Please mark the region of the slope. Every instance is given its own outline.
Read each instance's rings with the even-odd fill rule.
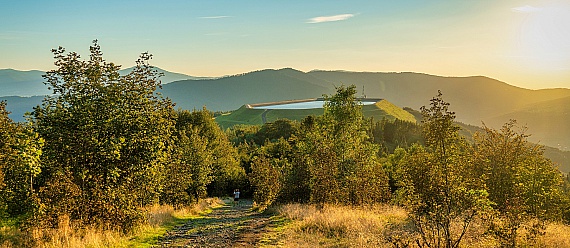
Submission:
[[[229,114],[216,117],[216,122],[224,129],[228,128],[232,126],[241,124],[252,125],[260,125],[264,123],[264,117],[266,122],[272,122],[279,119],[287,119],[300,121],[307,116],[312,115],[318,116],[324,113],[324,108],[304,109],[252,109],[245,105],[237,110]],[[370,118],[371,117],[375,120],[381,120],[384,118],[391,120],[395,119],[399,119],[412,122],[415,122],[415,117],[408,112],[394,105],[386,100],[380,100],[374,104],[368,105],[363,105],[362,110],[365,118]]]
[[[283,69],[281,70],[266,70],[258,71],[216,79],[204,80],[187,80],[174,82],[163,86],[162,93],[170,98],[176,103],[178,107],[185,109],[198,109],[204,106],[211,110],[234,110],[246,103],[259,102],[281,101],[282,100],[311,98],[327,93],[332,93],[331,89],[318,85],[318,79],[303,78],[294,76],[303,73],[289,69]]]
[[[175,81],[186,80],[207,79],[211,79],[208,77],[197,77],[184,74],[180,73],[171,72],[157,67],[154,68],[160,73],[163,73],[163,75],[160,79],[162,83],[163,84],[167,84]],[[123,69],[119,71],[121,75],[125,75],[129,73],[133,70],[134,66],[132,67]]]
[[[570,97],[558,99],[531,104],[510,113],[487,119],[490,126],[496,126],[500,125],[512,119],[516,119],[519,124],[525,125],[528,129],[527,133],[531,134],[529,140],[556,147],[563,150],[570,150]]]
[[[25,97],[34,96],[47,95],[52,93],[44,83],[44,79],[42,77],[46,72],[37,70],[27,71],[23,71],[11,69],[0,69],[0,96],[21,96]],[[200,79],[209,79],[204,77],[195,77],[179,73],[170,72],[157,67],[155,67],[157,71],[165,75],[160,79],[164,85],[174,81]],[[132,71],[133,67],[119,70],[121,75],[125,75]]]
[[[34,107],[41,105],[42,101],[44,97],[42,96],[21,97],[19,96],[3,96],[5,97],[0,97],[0,101],[6,101],[7,105],[6,106],[7,111],[12,113],[8,115],[11,119],[17,122],[21,122],[25,120],[24,115],[27,112],[32,112]]]
[[[312,71],[307,73],[328,82],[341,82],[345,84],[355,84],[359,90],[364,86],[365,94],[369,97],[375,97],[388,99],[395,104],[399,106],[411,107],[415,109],[429,104],[429,100],[437,94],[438,90],[442,91],[445,100],[450,103],[452,108],[457,114],[458,121],[479,125],[482,120],[495,116],[509,113],[516,109],[529,104],[570,96],[570,89],[558,89],[532,90],[516,87],[497,80],[481,76],[467,77],[443,77],[417,73],[385,73],[330,71]]]
[[[51,93],[43,83],[43,79],[42,76],[44,72],[36,70],[28,71],[20,71],[12,69],[0,69],[0,96],[22,96],[45,95]]]

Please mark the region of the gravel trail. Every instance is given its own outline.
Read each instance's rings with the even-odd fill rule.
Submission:
[[[241,200],[240,206],[234,206],[230,203],[214,208],[212,212],[206,215],[192,219],[180,226],[176,227],[167,233],[160,239],[157,247],[256,247],[262,238],[264,233],[268,231],[271,226],[270,215],[265,215],[251,210],[252,204],[251,200]]]

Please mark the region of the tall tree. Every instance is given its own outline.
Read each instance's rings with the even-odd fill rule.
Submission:
[[[12,120],[8,117],[9,113],[6,109],[6,101],[0,101],[0,190],[2,190],[5,185],[4,180],[4,168],[6,168],[11,151],[10,147],[11,141],[14,131],[14,124]],[[0,205],[2,201],[1,200]]]
[[[377,157],[379,147],[370,142],[364,122],[361,103],[355,97],[356,91],[354,85],[347,87],[341,86],[336,89],[336,94],[325,97],[324,115],[314,118],[306,119],[303,124],[305,130],[296,148],[305,153],[302,157],[302,161],[308,165],[310,175],[311,201],[319,204],[339,202],[349,204],[359,204],[386,199],[389,192],[387,179]]]
[[[215,121],[211,112],[204,108],[200,111],[183,111],[178,114],[177,127],[188,127],[195,128],[198,134],[207,141],[206,146],[209,153],[212,159],[212,164],[208,166],[211,168],[206,170],[211,178],[211,182],[207,184],[207,193],[212,196],[224,196],[230,194],[237,187],[243,186],[245,182],[245,171],[240,165],[238,159],[237,149],[233,146],[225,132],[224,133]]]
[[[168,158],[170,137],[173,130],[172,104],[169,100],[161,98],[155,91],[160,86],[159,73],[148,64],[152,56],[144,52],[137,61],[136,66],[131,73],[123,76],[119,74],[120,66],[105,61],[96,39],[90,49],[90,58],[82,61],[76,52],[65,53],[65,48],[52,49],[57,69],[48,71],[44,77],[47,84],[54,94],[45,98],[42,105],[34,109],[34,123],[38,133],[45,141],[42,172],[37,183],[39,187],[40,197],[45,207],[46,218],[67,215],[73,220],[89,224],[97,224],[129,230],[144,217],[140,208],[157,201],[160,188],[160,172]]]
[[[34,182],[41,169],[40,157],[42,152],[43,140],[33,130],[29,123],[15,123],[8,117],[8,113],[5,109],[5,102],[0,102],[0,210],[6,210],[8,214],[14,216],[32,213],[38,208],[37,195],[34,189]]]
[[[488,209],[489,203],[486,198],[487,192],[478,188],[472,181],[468,172],[469,164],[467,153],[468,146],[458,133],[459,127],[454,124],[455,114],[449,110],[449,103],[443,101],[441,92],[432,100],[429,108],[421,107],[423,118],[422,122],[426,148],[416,145],[411,148],[402,171],[404,180],[399,195],[407,196],[412,218],[422,239],[421,244],[430,247],[458,247],[464,235],[479,212]],[[452,228],[456,223],[461,228]]]
[[[493,221],[490,230],[507,247],[517,247],[518,230],[526,224],[526,228],[529,234],[540,234],[544,220],[556,217],[559,212],[556,205],[560,198],[562,181],[560,172],[554,167],[552,162],[544,156],[542,147],[528,142],[524,127],[517,131],[516,121],[509,121],[499,131],[484,126],[484,132],[474,135],[475,145],[474,158],[477,176],[482,179],[489,192],[489,198],[493,203],[499,217]],[[532,225],[527,225],[531,219],[539,220]]]

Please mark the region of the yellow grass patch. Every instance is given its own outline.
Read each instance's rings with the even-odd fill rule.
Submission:
[[[51,248],[63,248],[88,247],[92,248],[107,247],[150,247],[154,241],[175,225],[183,222],[205,211],[215,205],[221,204],[221,200],[215,198],[207,199],[188,207],[176,209],[171,206],[159,205],[147,208],[147,223],[137,228],[130,234],[126,235],[119,230],[102,230],[101,228],[89,227],[79,228],[71,222],[65,217],[60,219],[59,227],[55,229],[37,228],[25,233],[14,227],[0,227],[0,247],[5,248],[28,246]]]
[[[405,209],[390,205],[379,205],[371,207],[355,207],[328,205],[320,210],[311,205],[301,204],[290,204],[276,208],[279,214],[291,220],[282,230],[282,234],[278,243],[285,247],[397,247],[393,244],[398,243],[399,247],[418,247],[415,241],[420,238],[414,231],[414,226],[408,219],[408,215]],[[539,237],[531,243],[519,243],[525,247],[544,247],[561,248],[570,247],[570,226],[559,223],[550,223],[546,225],[545,235]],[[486,229],[480,220],[475,220],[461,242],[461,247],[500,247],[500,243],[493,237],[485,234]]]
[[[370,207],[326,206],[319,211],[315,206],[296,204],[291,204],[280,207],[278,211],[282,214],[295,221],[289,227],[284,230],[286,238],[285,243],[287,247],[310,247],[314,246],[331,247],[380,247],[389,245],[388,241],[384,237],[384,232],[390,230],[392,226],[403,226],[407,225],[407,214],[404,209],[393,206],[385,205]]]

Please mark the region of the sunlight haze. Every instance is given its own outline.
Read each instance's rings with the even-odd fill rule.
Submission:
[[[132,66],[140,53],[148,51],[154,55],[152,64],[166,70],[196,76],[223,76],[270,68],[293,68],[304,71],[319,70],[371,71],[376,72],[416,72],[445,76],[487,76],[516,86],[533,89],[562,87],[570,89],[570,2],[564,1],[535,0],[473,1],[247,1],[4,1],[0,13],[0,68],[11,68],[19,70],[48,70],[54,68],[51,49],[61,46],[86,56],[92,40],[98,39],[107,60],[128,67]]]

